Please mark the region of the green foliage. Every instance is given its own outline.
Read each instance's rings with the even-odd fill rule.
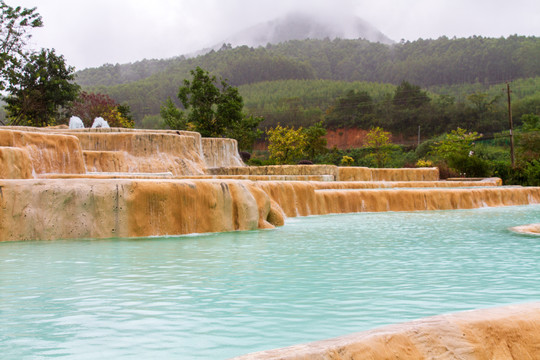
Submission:
[[[321,120],[325,112],[336,99],[345,95],[352,87],[356,91],[366,90],[347,85],[356,82],[375,84],[395,84],[387,93],[391,94],[386,105],[392,103],[395,86],[404,80],[430,90],[427,95],[433,99],[424,111],[398,113],[406,122],[402,128],[411,134],[421,125],[423,136],[447,132],[458,126],[472,128],[471,123],[479,116],[468,112],[474,106],[466,100],[465,95],[486,92],[490,98],[501,94],[501,87],[498,83],[508,79],[531,78],[540,76],[540,67],[535,60],[540,52],[540,39],[535,37],[511,36],[497,39],[478,37],[463,39],[451,39],[444,37],[434,40],[419,40],[390,46],[361,40],[315,40],[293,41],[255,49],[244,46],[232,49],[228,47],[194,58],[177,58],[165,60],[146,60],[132,64],[118,65],[107,64],[98,69],[88,69],[78,73],[77,81],[86,87],[93,87],[93,91],[105,91],[121,103],[129,102],[137,118],[158,113],[160,104],[168,97],[176,96],[177,85],[190,75],[190,70],[198,66],[226,79],[234,86],[240,86],[248,108],[256,115],[265,117],[266,122],[262,127],[272,127],[279,123],[305,127]],[[517,120],[522,114],[534,112],[540,97],[535,95],[540,87],[540,80],[523,79],[512,82]],[[294,91],[274,93],[272,82],[313,80],[312,87]],[[397,133],[401,121],[392,121],[392,113],[381,117],[385,110],[383,102],[376,112],[379,123],[367,122],[367,127],[380,126]],[[488,114],[482,118],[482,128],[474,127],[475,131],[494,132],[503,130],[504,119],[493,122],[495,114]],[[278,105],[280,100],[299,98],[298,116],[294,123],[284,121],[287,104]],[[326,80],[340,84],[341,92],[323,96],[310,93],[319,92],[314,82]],[[434,101],[433,93],[455,97],[456,105]],[[256,94],[255,103],[248,99],[250,92],[260,85],[267,88],[262,95]],[[367,90],[374,103],[384,100],[383,95]],[[443,109],[453,107],[450,115]],[[454,107],[459,103],[465,104],[465,108]],[[498,112],[501,103],[495,103]],[[334,125],[326,119],[328,127]],[[518,101],[527,97],[527,101]],[[449,119],[453,122],[447,126]]]
[[[372,125],[374,114],[374,106],[373,99],[367,91],[361,91],[349,90],[345,96],[337,99],[332,106],[327,109],[325,119],[326,124],[330,128],[347,128],[354,127],[367,128]]]
[[[525,174],[527,178],[527,182],[526,185],[533,186],[540,186],[540,160],[532,160],[525,168]]]
[[[43,26],[42,17],[36,12],[36,8],[11,7],[2,0],[0,0],[0,90],[5,90],[9,82],[19,71],[30,54],[25,49],[26,42],[30,39],[31,35],[28,33],[31,29]]]
[[[327,130],[323,126],[322,121],[304,129],[304,133],[306,138],[306,144],[305,153],[309,159],[314,159],[316,155],[320,154],[326,151],[327,140],[323,137],[327,134]]]
[[[28,61],[20,71],[9,76],[10,83],[7,90],[11,94],[5,98],[8,120],[11,125],[45,126],[54,124],[64,115],[60,112],[75,100],[79,91],[79,86],[73,83],[74,77],[73,68],[66,65],[64,58],[60,55],[56,55],[54,50],[43,49],[40,53],[30,55]]]
[[[489,162],[477,156],[467,156],[455,154],[455,155],[449,158],[448,163],[451,168],[459,172],[461,176],[466,177],[486,177],[490,176],[491,172],[490,166]]]
[[[248,116],[244,116],[241,121],[233,124],[232,128],[228,131],[227,136],[228,137],[238,140],[238,146],[240,151],[246,151],[248,152],[252,150],[254,145],[255,141],[259,139],[264,133],[262,130],[258,129],[259,124],[264,120],[262,117],[256,117],[252,115]]]
[[[421,159],[419,159],[416,163],[416,167],[433,167],[433,162],[429,160]]]
[[[138,125],[140,128],[147,129],[162,129],[166,127],[166,125],[164,122],[163,118],[159,115],[146,115]]]
[[[446,133],[445,135],[441,135],[424,141],[415,149],[415,153],[418,158],[425,158],[429,155],[433,155],[436,144],[446,137]]]
[[[131,112],[131,108],[129,105],[125,104],[118,104],[116,107],[119,113],[122,118],[125,125],[129,124],[129,126],[123,126],[126,127],[134,127],[134,120]]]
[[[187,117],[184,121],[184,113],[178,110],[170,98],[161,109],[161,116],[170,128],[187,128],[195,130],[205,137],[229,137],[235,139],[239,142],[239,150],[250,151],[253,147],[254,142],[262,135],[262,131],[257,128],[264,119],[256,116],[246,116],[243,112],[244,101],[237,88],[229,85],[225,80],[220,80],[220,86],[217,85],[217,78],[199,67],[191,71],[192,81],[185,79],[179,90],[178,97],[187,112]]]
[[[446,161],[450,168],[454,169],[460,173],[467,176],[478,177],[488,176],[490,171],[487,161],[477,156],[474,151],[474,142],[483,136],[475,132],[468,132],[464,129],[458,127],[457,129],[446,135],[444,139],[436,143],[433,149],[433,154],[437,157]]]
[[[420,86],[416,85],[413,85],[406,81],[402,81],[400,85],[396,89],[393,98],[392,102],[395,107],[403,109],[404,108],[410,109],[411,108],[418,108],[429,103],[431,99],[428,97],[426,92],[421,90]]]
[[[540,116],[533,114],[525,114],[521,116],[522,123],[523,123],[522,127],[523,131],[529,132],[530,131],[540,131]]]
[[[467,130],[458,127],[457,130],[453,130],[445,136],[443,140],[437,142],[434,148],[434,154],[439,157],[445,160],[457,155],[460,156],[467,156],[472,150],[474,142],[482,137],[482,135],[475,132],[467,132]]]
[[[208,72],[199,67],[191,71],[192,81],[184,79],[183,84],[179,89],[178,97],[186,110],[191,110],[188,114],[187,120],[194,125],[194,130],[200,132],[203,137],[217,137],[223,134],[227,125],[225,122],[217,118],[216,110],[221,93],[215,84],[217,80],[215,76],[210,76]]]
[[[242,112],[243,106],[243,100],[236,88],[232,87],[224,80],[221,81],[221,89],[216,85],[217,81],[216,77],[209,74],[209,72],[198,67],[191,71],[192,81],[184,79],[183,84],[179,89],[178,97],[186,110],[190,110],[187,116],[187,121],[193,125],[195,131],[200,132],[203,137],[221,137],[225,135],[228,130],[232,128],[235,123],[241,123],[243,116]]]
[[[306,145],[306,135],[302,128],[294,129],[295,128],[283,127],[278,124],[275,128],[266,130],[268,142],[269,143],[268,148],[270,155],[270,159],[275,161],[276,164],[294,164],[303,156]]]
[[[390,149],[389,146],[391,133],[385,131],[379,127],[375,127],[368,132],[366,136],[366,142],[367,146],[373,150],[373,154],[371,154],[378,168],[383,168],[389,159],[389,153]]]
[[[352,166],[354,163],[354,159],[352,157],[345,155],[344,155],[341,160],[340,163],[341,166]]]
[[[494,162],[494,176],[500,177],[506,185],[538,186],[540,186],[540,160],[535,159],[530,162],[522,164],[516,168],[512,168],[510,162]]]
[[[429,86],[471,83],[492,83],[500,80],[540,76],[540,67],[535,60],[540,53],[540,39],[536,37],[512,36],[505,38],[487,38],[475,36],[468,38],[450,39],[446,37],[387,45],[361,40],[330,39],[320,40],[296,40],[254,49],[246,46],[213,51],[193,59],[181,57],[167,60],[146,60],[132,64],[120,65],[105,65],[99,69],[89,69],[79,73],[79,82],[86,86],[98,86],[132,82],[151,77],[165,79],[166,75],[177,74],[184,78],[194,66],[199,66],[230,80],[236,86],[252,83],[284,79],[323,79],[377,82],[399,84],[405,79],[424,87]]]
[[[179,109],[176,106],[170,97],[169,97],[165,103],[161,106],[160,113],[161,118],[165,125],[172,129],[179,130],[183,130],[187,129],[187,123],[183,112]]]
[[[516,144],[517,156],[518,162],[522,163],[531,161],[540,158],[540,131],[533,131],[529,132],[518,133],[516,137]]]
[[[389,84],[382,84],[359,82],[342,82],[327,80],[286,80],[280,81],[267,82],[241,86],[239,89],[244,96],[246,107],[250,112],[265,117],[262,127],[274,127],[279,123],[284,125],[308,127],[320,121],[324,120],[325,125],[330,128],[341,127],[342,115],[339,99],[349,93],[358,94],[356,93],[368,94],[373,100],[382,100],[385,94],[393,92],[395,87]],[[344,123],[343,126],[354,126],[370,120],[362,118],[356,118],[355,123]],[[371,116],[364,107],[362,114]],[[337,110],[333,115],[332,110]]]
[[[108,112],[104,114],[103,118],[108,122],[109,126],[113,127],[130,128],[134,127],[134,120],[130,117],[128,112],[127,116],[129,117],[125,117],[123,113],[119,110],[118,106],[111,108]],[[124,107],[123,112],[124,110],[124,114],[126,110]]]

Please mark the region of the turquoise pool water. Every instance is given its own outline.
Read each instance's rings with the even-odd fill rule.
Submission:
[[[151,359],[222,359],[250,352],[333,337],[378,326],[436,314],[507,304],[540,300],[540,237],[515,234],[506,229],[511,226],[540,222],[540,205],[433,212],[366,213],[288,219],[286,226],[272,230],[164,238],[0,243],[0,353],[3,359],[70,358],[77,359]]]

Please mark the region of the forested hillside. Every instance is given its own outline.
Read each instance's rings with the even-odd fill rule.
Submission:
[[[476,130],[485,134],[492,134],[507,128],[507,101],[504,82],[487,86],[479,83],[439,87],[433,92],[424,90],[407,82],[397,85],[363,82],[348,82],[329,80],[287,80],[239,86],[249,113],[264,117],[265,121],[261,125],[266,128],[278,125],[310,126],[320,121],[324,121],[326,127],[335,129],[352,127],[364,129],[379,126],[396,134],[415,136],[420,125],[424,136],[431,136],[447,132],[458,127],[464,127]],[[520,117],[524,114],[537,113],[540,108],[540,77],[512,81],[513,111],[516,125],[521,123]]]
[[[77,81],[87,90],[107,93],[117,101],[130,105],[135,118],[139,123],[145,115],[157,115],[162,103],[169,97],[176,99],[178,88],[189,75],[189,71],[199,66],[228,80],[231,85],[238,86],[246,101],[247,108],[267,118],[266,125],[287,121],[286,116],[297,126],[309,123],[321,118],[343,96],[350,90],[358,92],[366,91],[375,105],[390,101],[396,86],[405,81],[429,91],[430,97],[442,104],[451,100],[452,106],[469,101],[468,95],[488,91],[490,86],[500,87],[506,81],[538,77],[540,73],[540,39],[535,37],[513,36],[506,38],[493,38],[473,37],[465,39],[451,39],[444,37],[434,40],[420,40],[389,45],[360,40],[297,40],[257,48],[224,46],[219,50],[194,58],[177,58],[165,60],[149,60],[127,65],[108,65],[95,69],[88,69],[78,73]],[[500,103],[501,93],[480,101],[495,104]],[[365,126],[369,123],[355,121],[343,124],[347,126]],[[519,99],[533,94],[522,95],[518,86],[513,93]],[[453,97],[440,99],[433,94],[445,94]],[[433,124],[434,133],[439,128]]]

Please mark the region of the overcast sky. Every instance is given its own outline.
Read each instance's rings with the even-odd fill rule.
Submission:
[[[100,65],[133,62],[147,58],[167,58],[190,53],[215,44],[244,28],[282,16],[292,11],[305,10],[339,18],[340,14],[355,14],[367,21],[395,41],[434,38],[444,35],[462,37],[477,35],[492,37],[508,36],[513,34],[535,36],[540,36],[540,0],[274,0],[5,0],[10,6],[37,7],[44,20],[44,27],[33,31],[32,48],[55,48],[58,54],[64,55],[69,65],[75,66],[77,70]]]

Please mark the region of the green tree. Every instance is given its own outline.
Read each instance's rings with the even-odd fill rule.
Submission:
[[[124,126],[127,127],[133,128],[135,123],[131,111],[131,107],[127,104],[119,104],[115,107],[122,118],[124,123],[125,124],[129,124],[129,126]]]
[[[274,160],[277,164],[292,164],[299,160],[303,156],[306,146],[306,135],[301,127],[297,129],[287,127],[283,127],[278,124],[275,128],[266,130],[268,142],[269,142],[268,149],[270,153],[270,159]]]
[[[234,123],[227,133],[227,137],[229,137],[238,140],[238,146],[240,151],[252,152],[255,141],[261,137],[264,133],[262,130],[258,129],[259,124],[264,120],[262,117],[258,117],[251,115],[249,116],[244,116],[242,120],[239,122]]]
[[[487,176],[489,171],[487,162],[477,156],[474,151],[474,142],[483,136],[475,132],[469,132],[466,130],[458,127],[457,130],[453,130],[442,139],[434,145],[432,154],[445,161],[449,167],[463,174],[470,176]]]
[[[418,108],[430,102],[430,98],[428,96],[426,92],[421,90],[420,86],[413,85],[406,81],[403,81],[396,89],[394,94],[393,101],[393,105],[398,108],[405,109]]]
[[[518,163],[527,166],[531,165],[534,160],[540,159],[540,116],[533,114],[526,114],[521,117],[523,124],[517,134],[516,139]],[[535,165],[538,166],[538,160]]]
[[[56,55],[54,50],[42,49],[40,53],[33,54],[20,72],[9,74],[10,85],[7,90],[11,94],[5,98],[9,124],[14,125],[47,126],[56,123],[61,115],[61,111],[68,107],[77,97],[79,90],[79,86],[73,82],[74,78],[74,68],[66,65],[63,55]]]
[[[306,137],[306,147],[305,151],[307,156],[312,160],[318,155],[322,153],[326,150],[327,140],[323,137],[327,134],[327,130],[323,126],[322,120],[321,121],[309,127],[304,129],[304,133]]]
[[[13,77],[13,73],[18,71],[23,65],[24,61],[29,55],[25,48],[27,42],[31,36],[28,31],[34,28],[43,26],[42,17],[36,12],[36,8],[22,8],[18,6],[14,8],[8,5],[2,0],[0,0],[0,90],[4,90],[7,86],[9,79]]]
[[[404,80],[395,90],[392,100],[392,110],[390,119],[387,118],[384,126],[391,129],[393,132],[397,132],[409,136],[415,135],[418,126],[428,127],[428,118],[432,111],[430,104],[431,99],[428,96],[426,92],[421,90],[420,86],[413,85]]]
[[[467,132],[467,130],[458,127],[457,130],[453,130],[448,134],[445,135],[444,139],[436,143],[434,147],[434,154],[439,157],[446,160],[456,155],[468,155],[472,149],[475,141],[482,137],[482,135],[475,132]]]
[[[169,97],[165,103],[161,106],[160,111],[160,115],[164,122],[170,129],[179,130],[183,130],[187,129],[187,122],[185,118],[184,113],[179,109],[176,106],[170,97]]]
[[[379,127],[375,127],[370,130],[366,135],[366,144],[374,151],[371,155],[374,159],[377,167],[381,168],[385,166],[385,165],[389,159],[390,149],[389,145],[391,133],[386,131]]]
[[[250,151],[256,139],[262,135],[262,131],[257,128],[264,118],[245,115],[243,111],[244,102],[237,88],[229,85],[226,80],[221,80],[218,88],[216,77],[211,75],[206,71],[199,67],[191,71],[192,81],[185,79],[179,90],[178,96],[183,106],[189,112],[185,121],[182,113],[175,107],[170,98],[162,109],[161,114],[171,128],[190,128],[201,133],[203,137],[229,137],[238,140],[240,150]]]
[[[328,110],[325,119],[326,124],[331,128],[340,128],[344,127],[348,128],[355,127],[367,128],[374,121],[373,117],[374,107],[372,98],[367,91],[361,91],[357,92],[353,90],[349,90],[345,96],[337,99],[334,104]]]
[[[525,114],[523,115],[522,115],[521,119],[523,123],[522,127],[523,131],[540,131],[540,116],[533,114]]]
[[[186,110],[190,110],[187,117],[188,122],[193,124],[195,131],[199,131],[203,137],[220,137],[224,136],[228,129],[232,128],[234,123],[240,123],[243,117],[243,100],[236,88],[232,87],[223,80],[221,82],[221,89],[216,85],[217,81],[216,77],[211,75],[206,71],[198,67],[190,72],[193,78],[192,81],[185,79],[179,91],[178,96],[183,105]]]
[[[139,126],[144,129],[162,129],[166,127],[164,123],[163,118],[159,115],[146,115],[141,121]]]

